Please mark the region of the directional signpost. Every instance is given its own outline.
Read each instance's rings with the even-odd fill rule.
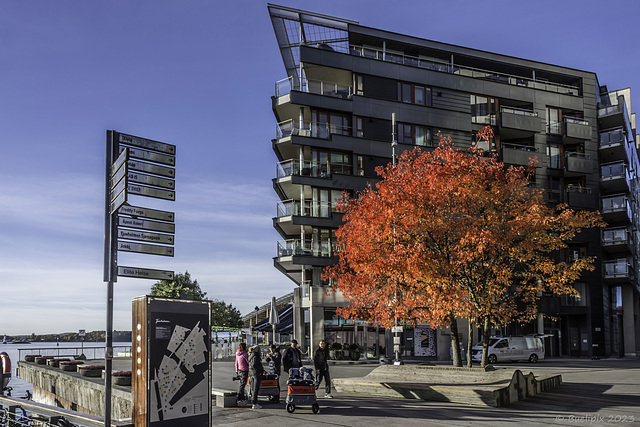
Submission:
[[[157,141],[108,130],[107,137],[105,211],[105,244],[104,281],[108,283],[107,296],[107,319],[105,361],[105,426],[111,426],[111,382],[113,350],[113,288],[118,276],[123,277],[163,280],[173,280],[175,275],[173,271],[124,266],[118,266],[117,257],[119,251],[169,257],[174,257],[175,229],[175,214],[172,212],[129,205],[129,196],[149,197],[162,200],[175,201],[175,164],[176,146]]]

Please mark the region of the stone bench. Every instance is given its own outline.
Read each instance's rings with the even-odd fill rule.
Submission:
[[[237,407],[237,391],[233,391],[215,388],[212,388],[212,398],[215,397],[216,405],[218,407],[224,407],[222,408],[231,407]]]

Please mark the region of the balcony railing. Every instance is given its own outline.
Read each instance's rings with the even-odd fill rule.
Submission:
[[[329,124],[330,123],[316,123],[305,121],[301,123],[290,119],[286,121],[278,123],[276,126],[276,138],[279,139],[294,135],[317,138],[324,139],[330,139],[331,135],[335,134],[342,135],[351,135],[351,128],[346,126]]]
[[[607,261],[603,262],[603,268],[605,277],[625,277],[630,275],[631,271],[631,267],[627,259],[622,258],[614,261]]]
[[[616,163],[606,164],[601,166],[601,177],[604,178],[622,177],[626,176],[627,169],[625,164],[622,162],[618,162]]]
[[[541,80],[535,80],[530,78],[492,71],[454,64],[443,61],[412,56],[399,52],[390,52],[372,47],[350,45],[350,54],[363,57],[406,65],[442,72],[451,73],[478,79],[490,80],[511,85],[519,86],[578,96],[580,92],[579,86],[568,85]]]
[[[615,228],[613,229],[606,229],[602,231],[602,236],[601,240],[603,245],[609,245],[626,244],[631,243],[631,235],[626,228]]]
[[[512,114],[525,116],[532,117],[538,117],[538,113],[534,111],[531,110],[512,107],[501,107],[500,110],[502,112]]]
[[[310,79],[304,79],[301,91],[299,82],[295,82],[291,76],[275,83],[275,96],[280,97],[289,94],[292,90],[315,94],[340,98],[345,99],[350,99],[353,94],[353,89],[351,85],[320,80]]]
[[[305,240],[304,242],[300,239],[289,239],[291,240],[279,241],[277,243],[278,258],[297,255],[298,256],[332,257],[335,252],[335,245],[327,241],[316,242],[318,241]]]
[[[278,202],[277,207],[277,217],[280,218],[288,216],[304,216],[322,218],[330,218],[332,214],[335,210],[333,210],[328,202],[320,202],[309,200],[302,202],[298,200],[287,200],[285,201]]]
[[[622,129],[616,129],[616,130],[605,132],[600,132],[600,147],[604,147],[615,144],[624,144],[626,141],[625,135]]]
[[[291,159],[277,163],[276,168],[276,175],[277,179],[292,176],[306,176],[316,178],[330,178],[333,174],[352,175],[352,165],[344,163],[307,161],[301,162],[298,160]]]

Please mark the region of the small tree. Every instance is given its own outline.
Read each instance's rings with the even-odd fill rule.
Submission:
[[[571,285],[583,271],[593,268],[591,258],[557,262],[551,255],[565,248],[581,229],[604,224],[597,213],[570,210],[565,204],[553,209],[546,205],[542,190],[530,187],[526,168],[506,167],[494,157],[487,157],[477,147],[466,151],[454,149],[450,138],[443,138],[434,152],[408,151],[401,155],[397,164],[377,169],[383,180],[374,189],[369,187],[355,198],[343,200],[344,224],[336,233],[340,247],[338,263],[326,270],[324,277],[332,280],[333,290],[342,292],[351,304],[338,310],[346,318],[365,318],[387,327],[393,326],[395,317],[406,324],[427,322],[433,327],[450,326],[454,364],[461,367],[456,318],[483,318],[484,340],[482,364],[486,365],[486,353],[491,324],[503,325],[516,320],[523,322],[530,320],[537,314],[537,302],[543,292],[575,295],[576,291]],[[486,128],[479,134],[486,139],[492,136],[491,128]]]
[[[236,328],[242,328],[243,325],[242,318],[240,311],[230,304],[227,304],[223,301],[214,300],[212,303],[212,326],[227,327],[235,329]]]
[[[169,298],[195,300],[203,300],[207,293],[201,290],[197,280],[192,281],[189,272],[186,270],[184,274],[179,273],[174,276],[174,280],[162,280],[154,284],[151,289],[151,295],[154,296]]]

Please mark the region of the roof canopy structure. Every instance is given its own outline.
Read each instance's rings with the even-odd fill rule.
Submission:
[[[299,10],[282,6],[267,4],[274,30],[288,76],[293,78],[294,82],[301,83],[299,45],[322,45],[339,52],[349,52],[348,24],[359,24],[357,22]]]
[[[291,333],[293,328],[293,304],[289,304],[278,311],[278,316],[279,322],[276,328],[276,333],[286,334]],[[269,317],[259,322],[251,328],[252,331],[267,332],[272,332],[272,326],[269,322]]]

